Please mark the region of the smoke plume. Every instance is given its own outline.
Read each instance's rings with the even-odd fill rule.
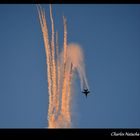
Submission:
[[[72,120],[71,116],[72,116],[71,104],[72,98],[71,94],[72,84],[72,79],[74,75],[74,72],[78,72],[80,78],[81,86],[81,91],[85,88],[89,88],[86,77],[85,72],[85,70],[83,52],[80,46],[80,45],[72,43],[73,44],[67,44],[67,21],[65,17],[63,17],[64,31],[64,36],[63,49],[61,53],[60,53],[59,49],[58,38],[58,32],[56,32],[56,41],[55,38],[55,31],[51,4],[50,7],[50,11],[51,29],[52,33],[51,38],[51,44],[49,41],[48,29],[46,20],[45,15],[45,10],[39,5],[37,5],[38,12],[39,18],[40,23],[43,35],[44,44],[46,55],[47,72],[48,90],[49,96],[48,117],[48,128],[67,128],[71,127]]]

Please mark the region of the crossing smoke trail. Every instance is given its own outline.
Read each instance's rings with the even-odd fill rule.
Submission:
[[[48,114],[48,128],[67,128],[71,127],[72,118],[71,117],[71,104],[72,98],[71,94],[72,84],[72,79],[74,75],[74,72],[78,72],[80,78],[81,84],[81,89],[88,88],[89,88],[85,74],[84,61],[83,53],[81,47],[77,44],[67,44],[67,24],[66,19],[67,18],[63,17],[64,29],[64,36],[63,49],[61,53],[59,53],[58,36],[58,32],[56,32],[56,42],[55,44],[55,39],[54,35],[55,35],[53,18],[52,13],[52,8],[50,4],[50,17],[52,30],[51,43],[49,41],[48,31],[47,24],[45,17],[45,10],[39,5],[37,5],[37,8],[41,27],[43,35],[45,49],[46,55],[47,70],[48,86],[49,99]],[[56,56],[55,58],[55,54],[56,52]]]

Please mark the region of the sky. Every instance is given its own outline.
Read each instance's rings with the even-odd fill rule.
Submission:
[[[140,47],[140,4],[75,4],[52,4],[55,30],[57,30],[59,35],[59,46],[62,51],[63,39],[63,14],[67,19],[68,43],[77,43],[81,45],[84,53],[86,73],[91,93],[87,98],[81,93],[79,77],[75,75],[74,84],[74,89],[75,91],[72,102],[72,128],[140,128]],[[47,118],[48,104],[48,96],[46,66],[45,52],[43,38],[37,12],[36,5],[32,4],[1,4],[0,7],[0,128],[44,128],[48,126]],[[42,4],[46,12],[46,17],[50,35],[51,27],[49,13],[49,4]]]

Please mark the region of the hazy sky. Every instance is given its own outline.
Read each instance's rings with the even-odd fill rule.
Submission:
[[[129,5],[122,4],[118,5],[89,4],[52,4],[55,28],[59,33],[59,43],[62,51],[63,39],[63,15],[65,15],[67,19],[68,33],[68,43],[74,42],[80,44],[83,49],[85,57],[86,73],[91,93],[86,100],[85,96],[81,92],[79,78],[77,75],[75,78],[75,91],[72,106],[72,123],[73,127],[82,128],[140,128],[140,47],[140,5],[129,4]],[[36,128],[43,128],[47,126],[48,93],[47,88],[46,62],[45,55],[44,45],[39,21],[36,6],[32,4],[25,5],[23,4],[10,4],[5,5],[1,4],[0,7],[0,128],[13,128],[17,127]],[[49,5],[43,5],[46,11],[46,15],[49,31],[51,31],[49,12]]]

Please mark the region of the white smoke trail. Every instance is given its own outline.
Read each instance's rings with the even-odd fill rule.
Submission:
[[[80,78],[81,86],[81,90],[85,89],[83,88],[88,88],[89,90],[89,88],[85,72],[84,59],[84,57],[82,49],[80,46],[80,45],[72,43],[68,45],[68,49],[67,50],[68,54],[68,58],[67,58],[69,62],[71,62],[73,65],[73,69],[77,70]]]

